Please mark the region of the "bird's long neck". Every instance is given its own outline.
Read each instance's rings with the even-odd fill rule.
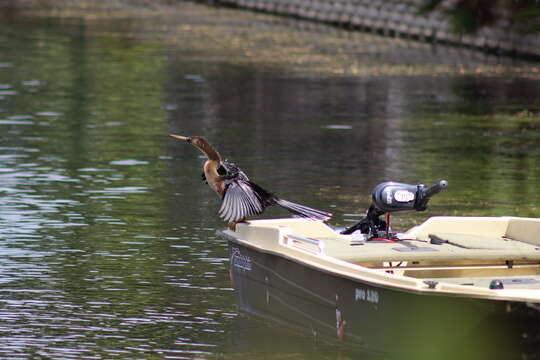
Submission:
[[[208,158],[208,160],[219,162],[221,162],[221,157],[217,150],[210,145],[206,140],[202,140],[197,146]]]
[[[207,157],[208,159],[205,163],[203,168],[206,179],[209,185],[219,196],[223,196],[225,190],[225,186],[223,182],[222,178],[218,173],[218,169],[221,165],[221,159],[220,155],[205,139],[201,139],[197,146]]]

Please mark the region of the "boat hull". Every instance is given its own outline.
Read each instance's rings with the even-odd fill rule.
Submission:
[[[343,342],[371,353],[393,353],[397,355],[417,358],[427,356],[469,358],[501,358],[502,353],[508,359],[533,354],[537,348],[539,312],[533,304],[410,291],[402,289],[380,286],[375,283],[342,277],[274,253],[260,251],[244,242],[229,238],[230,271],[238,305],[241,310],[282,324],[321,339]]]

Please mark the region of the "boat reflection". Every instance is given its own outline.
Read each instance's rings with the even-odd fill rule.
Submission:
[[[239,310],[247,316],[241,317],[236,325],[237,338],[242,338],[242,351],[256,346],[260,351],[260,338],[273,347],[289,335],[290,331],[300,335],[304,355],[314,351],[314,344],[323,344],[334,350],[337,359],[457,359],[540,359],[538,352],[538,322],[530,317],[532,313],[537,318],[538,310],[530,308],[514,308],[512,303],[482,301],[475,299],[412,296],[406,293],[401,294],[382,288],[373,288],[300,265],[290,260],[256,251],[230,241],[230,274]],[[246,325],[246,318],[254,318],[266,324],[270,330],[266,335],[253,333],[253,326]],[[323,358],[334,358],[327,353]]]

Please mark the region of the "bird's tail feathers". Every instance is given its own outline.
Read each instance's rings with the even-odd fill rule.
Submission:
[[[293,213],[303,217],[315,220],[327,221],[332,217],[331,213],[315,209],[299,204],[295,203],[282,199],[277,198],[273,200],[280,206]]]

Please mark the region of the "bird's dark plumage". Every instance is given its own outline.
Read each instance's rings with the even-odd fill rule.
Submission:
[[[213,189],[222,197],[222,204],[218,214],[226,221],[233,224],[242,221],[251,216],[260,214],[269,206],[277,205],[297,215],[310,219],[326,221],[330,219],[332,214],[327,212],[315,209],[279,198],[248,179],[248,176],[234,163],[226,160],[222,160],[217,151],[202,137],[186,137],[175,135],[170,136],[189,142],[198,148],[207,155],[208,159],[205,163],[202,177],[209,185]]]

